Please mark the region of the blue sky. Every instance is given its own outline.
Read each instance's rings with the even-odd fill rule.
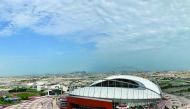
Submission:
[[[60,0],[6,0],[1,0],[0,3],[0,75],[7,75],[36,74],[79,71],[91,71],[95,72],[104,71],[142,70],[190,70],[190,49],[190,0],[185,0],[181,1],[177,0],[117,0],[101,0],[97,1],[83,0],[72,0],[68,1]]]

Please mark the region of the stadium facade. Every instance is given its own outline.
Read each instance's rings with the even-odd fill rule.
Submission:
[[[149,109],[164,109],[165,107],[163,102],[162,104],[162,92],[159,86],[147,79],[141,78],[141,77],[125,75],[118,75],[114,76],[111,76],[102,80],[100,80],[96,81],[88,86],[84,87],[77,88],[75,85],[69,92],[69,96],[67,96],[66,101],[68,103],[63,103],[68,105],[62,105],[61,109],[142,109],[146,108]]]

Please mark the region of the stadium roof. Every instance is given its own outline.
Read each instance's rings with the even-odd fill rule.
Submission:
[[[158,86],[152,82],[146,79],[139,77],[135,76],[123,75],[118,75],[114,76],[111,76],[102,80],[97,81],[92,84],[88,87],[81,88],[79,89],[75,89],[75,90],[70,92],[71,95],[84,96],[89,97],[100,98],[117,99],[160,99],[161,97],[161,93],[162,93],[159,87],[160,86]],[[119,87],[105,87],[95,86],[96,84],[101,83],[107,81],[114,80],[117,79],[123,79],[133,81],[139,84],[140,87],[135,88]]]

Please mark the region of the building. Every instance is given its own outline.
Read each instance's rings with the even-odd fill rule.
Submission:
[[[62,93],[62,86],[60,84],[57,84],[49,86],[49,89],[47,90],[48,92],[48,96],[53,95],[61,95]]]
[[[45,90],[47,82],[39,81],[35,83],[37,84],[36,85],[37,91],[40,91]]]
[[[112,76],[104,79],[102,80],[95,81],[95,82],[86,87],[80,88],[76,88],[76,86],[72,87],[72,84],[70,87],[69,94],[66,101],[67,101],[67,109],[134,109],[138,108],[139,109],[143,108],[160,109],[164,109],[165,107],[164,103],[162,101],[162,92],[159,87],[159,86],[152,82],[146,79],[139,77],[135,76],[123,75],[115,75],[117,76]],[[65,109],[65,107],[61,107],[61,109]],[[159,104],[163,104],[164,105],[159,105]]]
[[[0,89],[0,96],[8,95],[9,94],[8,90],[9,92],[8,88],[6,91],[6,89],[2,90],[4,89]]]

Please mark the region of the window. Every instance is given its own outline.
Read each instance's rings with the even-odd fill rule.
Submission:
[[[110,80],[104,81],[103,82],[92,85],[94,87],[118,87],[133,88],[138,88],[139,86],[139,84],[134,81],[126,79],[114,79]]]

